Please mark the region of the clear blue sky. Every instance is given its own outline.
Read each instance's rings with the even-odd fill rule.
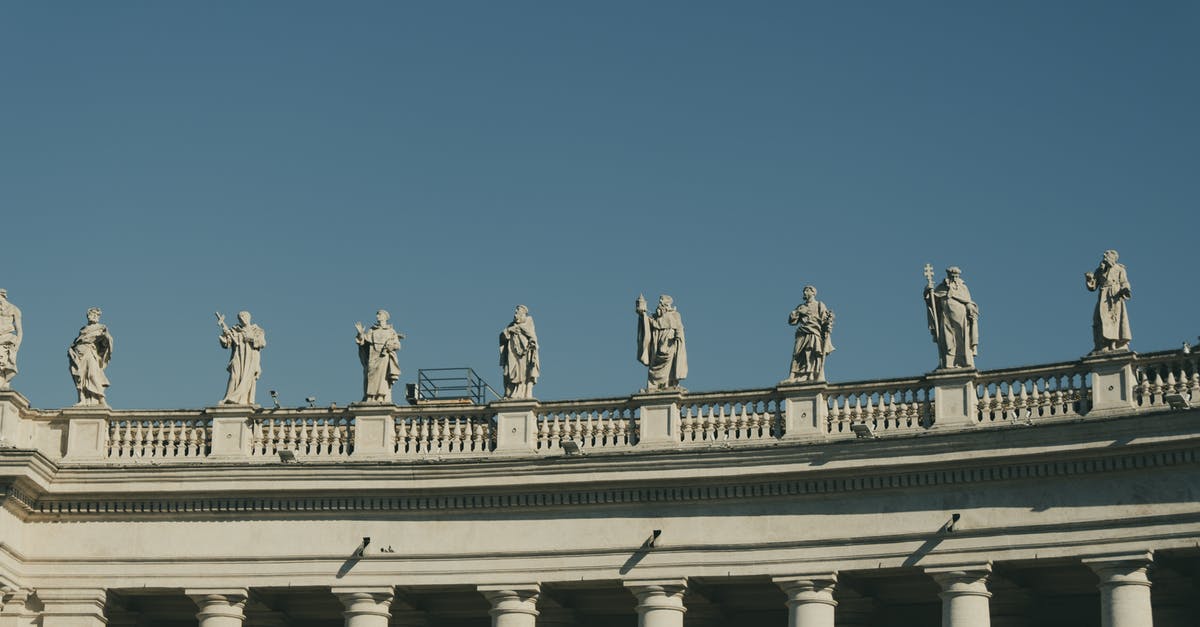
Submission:
[[[353,324],[386,307],[407,339],[400,356],[406,382],[422,367],[472,365],[498,388],[496,337],[518,302],[529,305],[543,345],[539,398],[627,395],[644,385],[645,369],[635,362],[633,302],[639,293],[674,295],[688,332],[692,391],[771,386],[786,375],[792,338],[786,317],[809,282],[838,316],[828,374],[835,381],[920,374],[937,366],[921,302],[923,264],[958,265],[982,310],[981,369],[1076,358],[1090,350],[1093,298],[1082,282],[1107,247],[1119,249],[1134,288],[1130,309],[1136,351],[1172,348],[1200,333],[1196,245],[1200,232],[1200,4],[1193,2],[688,2],[7,2],[0,5],[0,283],[24,313],[26,336],[15,386],[41,408],[74,403],[65,351],[91,306],[100,306],[116,340],[109,399],[116,408],[212,406],[224,394],[226,352],[218,347],[213,312],[249,309],[268,334],[258,402],[274,387],[289,406],[311,394],[343,405],[361,395]]]

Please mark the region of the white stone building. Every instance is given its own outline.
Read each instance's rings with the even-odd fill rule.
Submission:
[[[268,409],[229,406],[187,411],[128,411],[94,407],[36,411],[18,392],[0,392],[0,476],[5,506],[0,514],[0,627],[189,626],[613,626],[925,626],[1185,627],[1200,624],[1200,410],[1200,362],[1195,354],[1165,351],[987,372],[967,371],[861,383],[812,383],[724,393],[666,393],[582,401],[510,401],[483,406]]]

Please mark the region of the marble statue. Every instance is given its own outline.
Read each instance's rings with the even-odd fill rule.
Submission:
[[[687,377],[687,358],[685,336],[680,314],[673,305],[673,299],[667,295],[661,295],[654,315],[648,315],[644,296],[639,295],[635,305],[635,311],[638,316],[637,339],[638,361],[648,367],[648,382],[645,391],[650,391],[679,388],[680,382]]]
[[[978,328],[979,312],[977,304],[972,301],[969,290],[961,278],[961,269],[952,266],[946,269],[946,279],[934,287],[932,266],[926,264],[925,273],[928,283],[924,295],[927,307],[927,319],[930,331],[939,348],[941,369],[962,368],[974,368],[974,358],[978,353]]]
[[[1125,266],[1117,262],[1119,257],[1116,250],[1106,250],[1099,265],[1094,272],[1085,273],[1086,285],[1089,291],[1098,291],[1098,299],[1093,318],[1094,352],[1102,352],[1127,350],[1131,339],[1131,333],[1125,301],[1131,297],[1130,285],[1128,281]]]
[[[231,349],[231,356],[227,369],[229,376],[226,394],[222,404],[255,405],[256,383],[261,374],[261,351],[266,345],[264,330],[260,326],[251,323],[251,313],[242,310],[238,315],[238,323],[231,327],[226,325],[224,315],[217,312],[216,316],[221,332],[219,340],[221,347]]]
[[[513,320],[500,334],[499,340],[500,362],[502,369],[506,399],[533,399],[533,387],[540,374],[539,347],[533,320],[528,314],[528,308],[524,305],[518,305],[515,310]]]
[[[834,320],[834,313],[815,298],[817,293],[816,288],[810,284],[803,288],[804,301],[790,313],[788,321],[790,325],[796,326],[795,339],[789,382],[810,381],[823,381],[825,358],[835,349],[831,341],[831,332]]]
[[[355,340],[359,347],[359,356],[363,369],[364,391],[363,402],[388,404],[392,403],[392,388],[401,375],[397,354],[400,349],[400,342],[405,336],[397,332],[390,323],[390,314],[385,310],[377,310],[375,324],[368,329],[359,322],[354,323],[357,333]]]
[[[87,324],[82,327],[68,351],[70,370],[78,395],[77,406],[107,406],[105,395],[110,382],[103,371],[111,360],[113,349],[113,339],[106,326],[100,323],[101,309],[94,307],[87,310]]]
[[[16,361],[18,351],[22,341],[21,310],[7,300],[7,290],[0,288],[0,390],[10,389],[12,380],[18,372]]]

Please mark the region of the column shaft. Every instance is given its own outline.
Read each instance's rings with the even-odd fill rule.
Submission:
[[[833,597],[837,579],[835,572],[819,575],[805,575],[773,578],[773,581],[783,589],[787,596],[787,605],[789,609],[789,627],[834,627],[835,608],[837,604]]]
[[[990,627],[990,594],[986,584],[991,568],[989,564],[970,568],[938,569],[926,569],[941,586],[942,591],[939,595],[942,600],[942,627]]]
[[[1083,560],[1100,578],[1099,584],[1101,607],[1101,627],[1152,627],[1151,583],[1147,575],[1147,570],[1150,564],[1150,556],[1137,559],[1098,560]]]
[[[636,610],[638,614],[639,627],[682,627],[684,614],[686,610],[683,604],[683,597],[686,590],[686,578],[676,580],[626,581],[624,585],[636,596],[638,602]]]

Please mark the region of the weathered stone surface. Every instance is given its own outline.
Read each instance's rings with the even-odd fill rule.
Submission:
[[[113,349],[113,338],[105,325],[98,323],[102,312],[99,308],[93,307],[87,311],[87,323],[81,329],[68,351],[70,370],[77,392],[79,406],[106,406],[106,391],[110,383],[104,371],[112,357]]]
[[[227,369],[229,376],[226,393],[222,403],[228,404],[255,405],[256,387],[257,381],[261,374],[261,350],[266,347],[265,333],[261,327],[251,322],[251,314],[247,311],[240,311],[238,315],[238,323],[232,327],[228,327],[222,314],[216,313],[218,324],[222,330],[219,338],[220,346],[231,349],[231,357]]]
[[[363,326],[361,322],[356,322],[355,327],[357,332],[355,340],[359,347],[359,355],[363,370],[363,402],[392,404],[392,388],[401,375],[397,354],[401,346],[400,341],[405,336],[396,331],[389,322],[390,314],[385,310],[379,309],[376,315],[376,323],[368,329]]]

